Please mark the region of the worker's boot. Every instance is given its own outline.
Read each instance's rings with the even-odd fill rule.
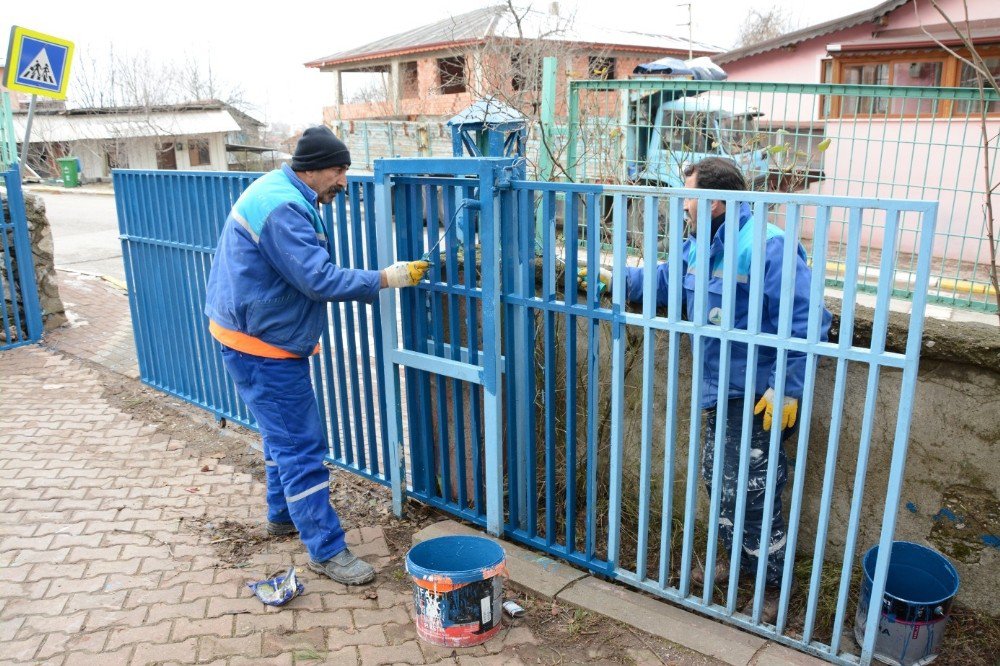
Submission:
[[[358,558],[346,548],[330,559],[320,563],[310,560],[308,565],[311,570],[323,574],[336,581],[346,585],[359,585],[371,582],[376,575],[373,566]]]
[[[730,568],[730,564],[728,558],[720,557],[716,562],[714,580],[714,584],[719,585],[725,585],[729,582]],[[705,572],[704,568],[700,563],[691,568],[691,580],[696,584],[700,585],[704,584],[705,578]]]
[[[766,586],[764,591],[762,609],[760,620],[761,624],[774,624],[776,620],[778,613],[780,598],[780,587],[774,586]],[[741,610],[745,614],[752,617],[753,609],[753,598],[751,598]]]
[[[291,536],[299,533],[293,522],[275,522],[268,520],[266,526],[266,530],[269,535],[274,536]]]

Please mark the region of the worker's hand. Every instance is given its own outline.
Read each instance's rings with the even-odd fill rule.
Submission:
[[[599,266],[598,273],[598,291],[610,289],[612,280],[612,272],[605,268]],[[578,273],[578,286],[580,290],[585,290],[587,287],[588,268],[584,267]]]
[[[430,265],[427,261],[418,260],[420,261],[398,262],[391,265],[382,271],[383,278],[382,283],[384,287],[393,288],[399,288],[413,286],[419,283],[424,276]]]
[[[763,422],[763,430],[770,431],[774,414],[774,390],[769,387],[762,397],[756,404],[754,410],[754,414],[758,415],[762,412],[764,413]],[[797,416],[798,400],[785,396],[781,412],[781,430],[792,428],[796,421]]]

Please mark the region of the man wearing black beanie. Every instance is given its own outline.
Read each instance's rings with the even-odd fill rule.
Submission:
[[[212,336],[221,344],[223,361],[241,396],[254,415],[262,435],[267,487],[267,533],[276,536],[299,534],[310,555],[309,568],[344,584],[364,584],[374,579],[374,568],[348,551],[340,521],[329,500],[329,473],[323,464],[327,447],[310,377],[309,356],[318,351],[318,340],[326,324],[326,302],[355,300],[372,303],[381,289],[413,286],[421,280],[429,265],[426,261],[398,262],[380,271],[341,268],[332,262],[318,206],[331,202],[345,189],[350,158],[349,149],[324,125],[306,129],[296,147],[291,165],[272,171],[251,184],[233,206],[221,233],[208,281],[205,310]]]

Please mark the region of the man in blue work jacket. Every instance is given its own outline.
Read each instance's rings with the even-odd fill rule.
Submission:
[[[348,551],[340,521],[329,500],[329,473],[323,463],[327,448],[310,378],[309,356],[318,351],[318,341],[326,322],[326,301],[375,301],[381,289],[417,285],[428,268],[427,261],[399,262],[381,271],[344,269],[331,262],[318,205],[329,203],[345,188],[350,156],[348,149],[326,126],[307,128],[298,143],[290,166],[272,171],[251,184],[234,205],[222,229],[207,286],[206,313],[212,335],[221,343],[224,364],[258,423],[262,437],[267,489],[267,531],[273,535],[299,534],[310,555],[309,568],[344,584],[364,584],[374,579],[374,568]]]
[[[788,352],[783,404],[775,406],[777,350],[763,345],[758,352],[753,391],[755,403],[751,430],[741,573],[756,572],[763,523],[771,425],[780,426],[782,442],[795,432],[798,404],[802,396],[806,361],[804,353]],[[727,553],[731,552],[737,498],[747,359],[747,345],[733,342],[729,364],[728,406],[724,440],[719,535]],[[762,621],[770,623],[776,619],[784,561],[786,537],[781,497],[787,478],[787,461],[783,446],[779,446],[770,537],[766,546],[766,583]],[[716,338],[706,336],[703,340],[703,376],[699,400],[707,418],[702,449],[702,476],[711,494],[721,342]],[[768,223],[764,256],[761,332],[774,334],[778,332],[784,231]],[[737,329],[748,329],[753,230],[750,206],[742,202],[738,214],[736,288],[733,326]],[[709,263],[712,268],[705,300],[707,325],[719,325],[722,313],[725,201],[712,201]],[[811,273],[801,244],[797,250],[791,323],[791,336],[805,339],[810,309],[822,307],[821,340],[826,341],[832,317],[822,302],[811,304],[809,296]],[[722,158],[707,158],[685,169],[685,188],[746,191],[744,175],[733,161]],[[687,320],[695,320],[696,263],[698,199],[685,199],[684,207],[690,234],[682,246],[683,304]],[[640,303],[643,296],[643,268],[627,267],[626,272],[626,299]],[[668,263],[657,265],[657,306],[668,306]],[[730,567],[724,554],[716,563],[715,580],[721,584],[728,582]],[[611,273],[602,267],[599,279],[610,289]],[[704,570],[698,567],[691,576],[699,584],[704,582]],[[586,268],[581,273],[581,285],[586,275]]]

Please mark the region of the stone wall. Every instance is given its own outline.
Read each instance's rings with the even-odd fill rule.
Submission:
[[[56,282],[54,259],[54,248],[51,230],[46,214],[44,202],[40,197],[25,193],[25,203],[29,232],[33,253],[34,268],[42,312],[45,331],[50,331],[64,324],[67,320]]]

